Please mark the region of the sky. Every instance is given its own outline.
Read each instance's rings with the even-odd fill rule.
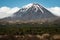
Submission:
[[[18,11],[21,7],[30,3],[36,3],[40,4],[46,8],[50,11],[55,15],[60,16],[60,0],[0,0],[0,18],[2,18],[13,14],[13,13]]]

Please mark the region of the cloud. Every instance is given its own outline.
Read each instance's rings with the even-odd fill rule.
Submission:
[[[46,8],[54,14],[54,15],[59,16],[60,16],[60,7],[53,7],[49,8]]]
[[[0,7],[0,18],[3,18],[11,15],[19,10],[21,8],[15,7],[11,8],[9,7],[3,6],[5,7]],[[49,7],[51,8],[46,8],[54,14],[54,15],[59,16],[60,16],[60,7]]]
[[[0,18],[3,18],[11,15],[19,10],[21,8],[16,7],[12,8],[8,7],[3,6],[5,7],[1,7],[0,10]]]

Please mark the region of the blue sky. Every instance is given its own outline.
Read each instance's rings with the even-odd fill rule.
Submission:
[[[59,16],[60,16],[60,0],[0,0],[0,18],[3,18],[9,16],[18,11],[21,7],[30,3],[37,3],[42,5],[54,14],[54,15]]]
[[[24,5],[31,3],[38,3],[44,5],[46,7],[50,7],[59,6],[60,8],[60,0],[0,0],[0,7],[4,6],[13,7],[22,7]]]

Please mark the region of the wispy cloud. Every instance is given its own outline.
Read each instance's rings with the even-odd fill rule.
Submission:
[[[3,18],[11,15],[19,10],[21,8],[16,7],[12,8],[8,7],[1,7],[0,10],[0,18]]]
[[[53,7],[49,8],[46,8],[54,14],[54,15],[59,16],[60,16],[60,7]]]

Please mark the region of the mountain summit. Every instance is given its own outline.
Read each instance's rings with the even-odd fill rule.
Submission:
[[[12,20],[17,21],[17,20],[22,21],[29,21],[27,22],[34,21],[48,21],[46,20],[50,21],[51,19],[55,18],[55,14],[54,16],[52,13],[42,6],[36,3],[30,3],[30,4],[23,6],[19,11],[15,13],[10,17],[4,18],[5,20],[14,21]]]
[[[30,8],[32,7],[36,13],[39,9],[40,9],[43,14],[42,6],[38,5],[40,4],[35,3],[31,3],[22,7],[27,9],[26,10],[26,11]],[[31,9],[31,11],[32,11],[32,10]]]

